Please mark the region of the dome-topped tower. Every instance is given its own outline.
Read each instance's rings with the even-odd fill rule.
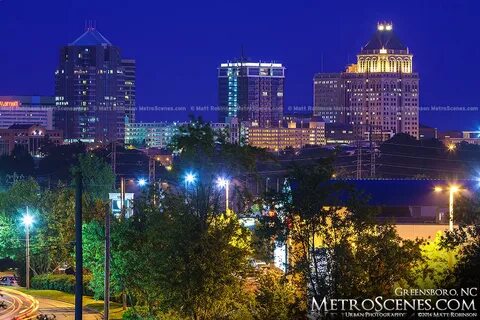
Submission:
[[[357,57],[357,64],[349,67],[347,72],[358,73],[412,73],[413,69],[412,62],[412,56],[409,51],[409,50],[399,39],[394,32],[392,23],[378,22],[376,31],[368,43],[362,48],[360,53]]]

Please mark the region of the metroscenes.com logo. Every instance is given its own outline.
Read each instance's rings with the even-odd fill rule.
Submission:
[[[478,287],[473,288],[451,289],[411,289],[395,288],[395,298],[387,298],[380,296],[370,299],[336,299],[312,297],[309,319],[364,318],[408,318],[412,316],[424,318],[477,318],[477,309]]]

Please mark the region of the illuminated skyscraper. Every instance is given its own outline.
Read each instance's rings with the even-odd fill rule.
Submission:
[[[234,62],[222,63],[218,69],[218,93],[221,121],[237,118],[240,121],[251,121],[263,127],[276,126],[282,118],[284,105],[284,91],[285,69],[280,63],[246,62]]]
[[[418,139],[419,131],[419,78],[418,73],[413,72],[412,55],[408,48],[396,37],[391,23],[378,23],[376,31],[372,38],[361,50],[357,57],[357,63],[349,66],[345,72],[336,74],[316,74],[314,80],[314,113],[330,122],[345,123],[354,125],[358,133],[372,132],[386,136],[398,133],[406,133]]]
[[[106,143],[124,139],[125,108],[124,110],[125,93],[123,89],[124,81],[123,67],[119,48],[113,45],[99,32],[90,25],[82,35],[73,42],[61,48],[58,68],[55,73],[56,77],[55,87],[56,103],[55,119],[57,128],[63,130],[65,139],[74,141],[79,139],[86,142],[94,142]]]

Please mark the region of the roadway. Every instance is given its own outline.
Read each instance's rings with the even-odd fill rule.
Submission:
[[[4,295],[0,298],[0,302],[5,301],[5,309],[0,308],[0,320],[25,319],[35,319],[37,315],[42,314],[50,316],[55,315],[56,319],[74,319],[74,305],[66,302],[43,298],[36,298],[13,289],[2,287],[0,289],[0,293]],[[98,313],[84,308],[82,320],[91,320],[102,319],[102,316]]]
[[[31,296],[12,289],[6,288],[1,288],[0,291],[0,303],[2,306],[0,309],[0,320],[23,319],[29,319],[34,316],[35,316],[38,310],[39,304],[37,300]]]

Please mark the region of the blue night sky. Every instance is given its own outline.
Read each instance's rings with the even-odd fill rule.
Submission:
[[[478,16],[480,9],[480,1],[444,0],[384,1],[280,1],[260,0],[226,1],[193,1],[51,0],[45,1],[23,0],[0,0],[0,36],[2,40],[0,51],[0,95],[54,95],[54,75],[60,47],[78,37],[83,31],[86,20],[95,20],[99,31],[114,44],[122,48],[122,56],[137,59],[137,105],[164,106],[216,105],[217,100],[216,69],[220,62],[239,57],[242,44],[247,57],[252,59],[282,62],[287,68],[286,93],[286,105],[312,105],[312,80],[314,73],[321,71],[323,58],[323,71],[339,71],[353,61],[361,46],[367,43],[379,20],[392,21],[396,33],[414,54],[414,69],[420,73],[421,83],[420,94],[422,107],[430,105],[480,107],[480,45]],[[472,129],[480,126],[480,111],[472,112],[423,112],[420,119],[422,123],[445,129]],[[187,112],[140,114],[139,118],[148,121],[159,120],[187,119]],[[206,119],[213,118],[211,114],[205,114]]]

